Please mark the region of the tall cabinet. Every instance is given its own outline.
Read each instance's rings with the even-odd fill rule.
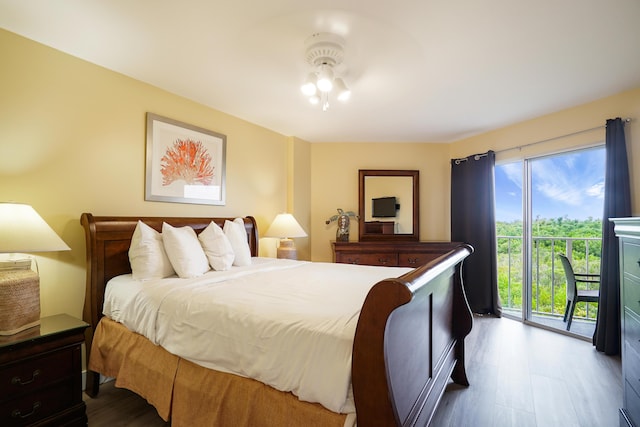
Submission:
[[[620,426],[640,427],[640,218],[619,218],[611,220],[615,223],[615,233],[619,238],[620,251],[621,285],[620,293],[621,297],[622,337],[621,341],[622,349],[623,399],[623,406],[620,411]]]

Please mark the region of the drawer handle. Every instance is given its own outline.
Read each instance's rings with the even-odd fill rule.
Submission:
[[[408,263],[411,264],[417,264],[418,262],[418,258],[408,258]]]
[[[388,260],[387,258],[379,258],[378,261],[380,264],[385,265],[387,264]]]
[[[20,377],[16,376],[12,378],[11,383],[14,385],[18,385],[22,386],[27,385],[35,381],[37,377],[41,374],[41,370],[37,369],[33,372],[31,379],[26,381],[22,381]]]
[[[359,258],[354,258],[356,259],[349,258],[348,261],[349,264],[359,264]]]
[[[26,414],[22,414],[20,410],[16,409],[15,408],[12,412],[12,417],[15,418],[19,418],[24,419],[29,417],[35,414],[42,404],[38,401],[36,401],[33,405],[31,412],[30,412]]]

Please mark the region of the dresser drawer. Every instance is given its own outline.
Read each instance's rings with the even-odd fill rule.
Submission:
[[[634,276],[640,280],[640,245],[625,240],[622,244],[623,246],[623,266],[625,274],[630,274]]]
[[[624,406],[626,413],[631,419],[635,426],[640,426],[640,396],[630,385],[626,380],[624,386],[625,387],[624,394]]]
[[[342,254],[336,254],[336,262],[341,263],[357,264],[362,265],[385,266],[398,266],[398,259],[397,254],[393,253],[344,253]]]
[[[41,356],[23,360],[18,363],[10,364],[0,369],[0,401],[4,400],[8,397],[23,393],[27,393],[47,385],[58,380],[72,376],[74,372],[73,355],[74,348],[70,347],[61,350],[52,352]]]
[[[400,252],[398,255],[398,266],[403,267],[418,267],[427,263],[437,258],[443,254],[435,253],[406,253]]]
[[[638,316],[640,316],[640,283],[634,280],[629,277],[622,277],[623,285],[623,293],[622,298],[623,306],[631,310]]]
[[[71,379],[36,391],[30,394],[20,396],[12,400],[7,401],[0,404],[0,425],[5,426],[21,426],[30,424],[54,414],[71,406],[74,404],[74,392],[75,384]]]
[[[631,346],[629,341],[625,340],[623,344],[625,346],[624,353],[625,360],[623,366],[623,372],[625,380],[631,385],[638,394],[640,394],[640,354]]]
[[[627,308],[624,308],[624,312],[623,337],[625,341],[628,341],[630,346],[640,355],[640,318],[638,315]]]

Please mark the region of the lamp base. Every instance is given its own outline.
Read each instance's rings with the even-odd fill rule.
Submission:
[[[291,239],[281,239],[279,245],[277,249],[277,258],[282,259],[288,259],[297,260],[297,251],[295,247],[294,241]]]
[[[0,336],[13,335],[17,333],[40,324],[40,300],[39,277],[37,273],[29,268],[21,268],[9,269],[5,268],[0,268]]]

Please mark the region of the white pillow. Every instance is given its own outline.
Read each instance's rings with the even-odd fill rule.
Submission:
[[[167,255],[173,267],[180,278],[188,278],[200,276],[209,270],[209,264],[206,256],[195,232],[192,227],[186,226],[177,228],[163,222],[162,231],[162,237]]]
[[[199,234],[198,238],[200,242],[211,267],[217,271],[224,271],[230,269],[234,260],[234,251],[229,240],[220,227],[213,221]]]
[[[233,222],[226,220],[224,224],[224,232],[230,242],[234,252],[234,258],[233,265],[238,266],[244,266],[251,265],[251,255],[244,223],[242,218],[236,218]]]
[[[174,270],[168,258],[164,248],[161,234],[141,221],[138,221],[132,237],[128,254],[132,271],[132,275],[134,279],[143,280],[168,277],[175,274]]]

